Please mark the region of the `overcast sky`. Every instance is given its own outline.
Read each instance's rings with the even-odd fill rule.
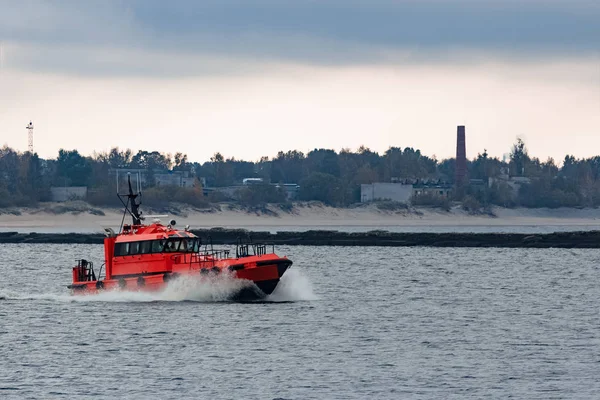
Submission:
[[[596,0],[432,0],[194,1],[190,0],[170,1],[56,1],[0,0],[0,143],[25,151],[27,145],[26,122],[34,121],[36,150],[42,157],[55,157],[59,148],[76,148],[85,154],[118,147],[188,153],[190,159],[204,161],[218,150],[226,156],[252,160],[290,149],[309,150],[323,147],[337,150],[365,145],[381,153],[390,146],[415,147],[440,159],[455,155],[456,124],[467,125],[467,155],[473,157],[485,148],[496,157],[508,152],[517,136],[524,138],[532,155],[560,160],[568,153],[580,157],[600,155],[600,2]]]

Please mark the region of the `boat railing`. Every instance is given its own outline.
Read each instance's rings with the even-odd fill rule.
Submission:
[[[273,243],[243,243],[239,237],[236,246],[236,258],[240,258],[252,256],[260,256],[268,254],[266,250],[271,250],[270,254],[275,252]]]
[[[105,263],[103,263],[100,267],[97,278],[97,280],[102,280],[102,276],[103,268],[105,267]]]
[[[209,238],[208,242],[198,252],[189,252],[175,253],[171,255],[171,259],[178,263],[189,264],[191,269],[194,264],[214,266],[217,261],[225,259],[229,259],[232,257],[230,249],[217,249],[213,247],[212,240]],[[254,256],[262,256],[275,253],[274,243],[243,243],[239,237],[235,249],[235,258],[242,258]]]
[[[76,282],[96,281],[96,277],[93,266],[93,262],[83,259],[79,259],[75,261],[77,261],[77,265],[75,269],[77,277]]]
[[[190,268],[194,264],[198,264],[202,266],[214,266],[216,261],[230,258],[230,250],[226,249],[214,249],[210,250],[201,250],[196,253],[179,253],[171,255],[171,260],[177,260],[177,263],[190,264]]]
[[[265,243],[261,244],[257,244],[253,245],[254,247],[254,253],[259,256],[267,254],[267,250],[270,248],[271,251],[270,254],[275,253],[274,247],[276,246],[272,243]]]
[[[217,260],[222,259],[226,259],[230,258],[230,250],[226,249],[211,249],[213,250],[201,251],[197,254],[200,259],[213,259]]]

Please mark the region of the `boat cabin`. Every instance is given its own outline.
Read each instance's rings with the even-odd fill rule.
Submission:
[[[173,264],[178,264],[191,261],[191,254],[198,254],[200,250],[201,240],[190,232],[173,229],[169,226],[164,226],[159,223],[154,223],[148,226],[138,225],[124,225],[122,231],[119,235],[111,235],[105,239],[105,254],[106,274],[108,279],[138,275],[145,275],[160,274],[172,271]]]

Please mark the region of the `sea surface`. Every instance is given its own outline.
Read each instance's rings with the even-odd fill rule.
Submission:
[[[212,282],[179,281],[158,294],[107,292],[97,296],[71,297],[67,289],[74,260],[83,256],[101,265],[102,247],[98,245],[0,245],[0,399],[115,399],[507,399],[596,399],[600,390],[600,250],[305,247],[279,247],[277,251],[295,261],[276,292],[265,301],[240,304],[224,300],[236,284],[226,279]]]

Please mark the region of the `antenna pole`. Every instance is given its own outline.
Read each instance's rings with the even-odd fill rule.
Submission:
[[[33,142],[33,132],[34,126],[33,128],[33,124],[30,120],[30,122],[26,127],[26,128],[28,131],[28,150],[33,156],[34,151]]]

